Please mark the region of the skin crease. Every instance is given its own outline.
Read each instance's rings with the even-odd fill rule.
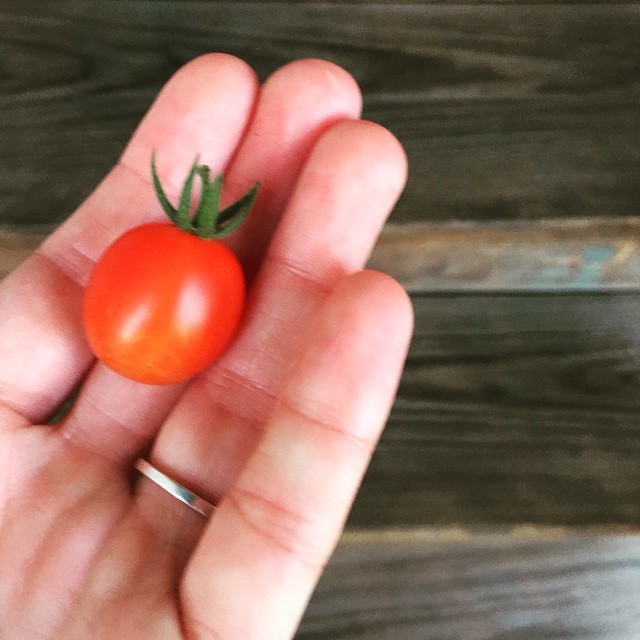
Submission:
[[[314,587],[334,547],[394,398],[412,330],[412,308],[405,291],[388,276],[363,269],[375,240],[406,182],[406,156],[396,139],[381,126],[359,120],[361,99],[356,82],[340,67],[318,60],[298,60],[276,71],[261,87],[247,64],[228,55],[210,54],[191,61],[169,80],[116,165],[86,201],[0,288],[0,331],[0,636],[18,640],[204,639],[283,640],[293,636]],[[137,225],[164,220],[147,175],[151,149],[159,148],[159,174],[173,202],[194,156],[226,176],[223,202],[234,200],[259,179],[263,187],[249,220],[229,241],[249,276],[246,309],[241,326],[219,361],[189,382],[156,386],[130,381],[95,361],[82,329],[82,295],[95,263],[114,240]],[[140,455],[219,506],[209,522],[131,469]],[[57,425],[41,423],[79,386],[79,393],[70,413]]]

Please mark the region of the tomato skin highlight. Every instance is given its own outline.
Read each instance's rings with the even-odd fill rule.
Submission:
[[[201,372],[220,356],[236,333],[245,305],[245,281],[242,268],[233,252],[218,240],[200,238],[169,223],[150,223],[132,229],[121,236],[107,249],[95,267],[85,291],[83,306],[83,319],[87,339],[97,358],[107,366],[125,377],[147,384],[169,384],[183,381]]]

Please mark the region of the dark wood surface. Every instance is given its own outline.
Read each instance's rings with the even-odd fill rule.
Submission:
[[[636,294],[582,295],[415,295],[416,333],[395,409],[351,518],[359,526],[436,524],[523,523],[580,524],[603,523],[640,525],[640,324],[640,297]]]
[[[116,158],[135,125],[164,81],[186,60],[211,49],[226,50],[248,59],[263,77],[288,60],[309,55],[334,60],[351,71],[363,86],[366,116],[389,126],[405,144],[411,161],[410,185],[396,212],[394,220],[509,219],[637,214],[640,192],[637,177],[640,160],[640,13],[636,3],[561,4],[338,3],[207,2],[67,0],[44,1],[3,0],[0,13],[0,222],[11,224],[58,221],[68,215]]]
[[[509,534],[487,533],[472,536],[453,530],[439,533],[368,537],[346,536],[317,590],[298,634],[298,640],[619,640],[636,640],[640,634],[640,545],[636,536],[568,535],[561,532],[530,533],[525,530]]]
[[[412,166],[409,185],[374,253],[371,264],[397,276],[411,293],[416,311],[416,331],[395,408],[349,521],[347,532],[313,599],[298,635],[301,640],[552,640],[638,640],[640,632],[640,468],[640,182],[640,2],[548,2],[544,0],[385,2],[226,2],[150,0],[65,0],[47,1],[3,0],[0,4],[0,279],[30,252],[43,233],[68,216],[111,165],[161,85],[184,62],[205,51],[224,50],[246,58],[263,78],[286,61],[305,56],[325,57],[347,67],[363,86],[366,116],[389,126],[406,146]]]

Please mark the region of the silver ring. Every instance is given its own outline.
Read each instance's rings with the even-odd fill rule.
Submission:
[[[215,506],[178,483],[162,472],[157,469],[144,459],[140,458],[135,463],[135,468],[141,473],[176,498],[207,518],[216,510]]]

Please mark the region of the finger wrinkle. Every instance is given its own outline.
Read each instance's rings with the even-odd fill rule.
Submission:
[[[228,635],[223,636],[210,625],[201,620],[199,617],[193,615],[190,613],[183,613],[181,624],[185,640],[230,640]],[[188,607],[187,602],[183,608]]]
[[[7,424],[10,428],[19,428],[31,426],[31,421],[19,410],[11,405],[7,399],[11,394],[6,392],[0,385],[0,423],[4,431],[7,428]]]
[[[233,417],[238,418],[246,425],[251,426],[257,430],[262,424],[275,402],[275,395],[267,383],[260,383],[258,376],[221,364],[214,369],[214,375],[208,376],[204,375],[197,379],[196,384],[205,390],[205,392],[216,404]]]
[[[151,178],[150,167],[145,167],[146,170],[143,172],[134,164],[129,163],[125,154],[122,155],[114,165],[114,169],[122,171],[129,174],[129,176],[142,183],[142,187],[151,193],[155,193],[155,187]],[[157,171],[164,190],[169,199],[177,202],[182,191],[176,188],[172,181],[163,176],[163,170],[158,165]],[[186,177],[188,169],[184,172]],[[194,188],[197,186],[194,180]],[[183,186],[181,182],[180,188]]]
[[[321,536],[317,535],[318,528],[315,519],[307,517],[302,513],[247,487],[236,486],[225,498],[224,511],[230,508],[246,526],[250,530],[271,550],[281,554],[308,569],[314,574],[321,571],[326,564],[328,551]]]
[[[135,178],[142,182],[146,187],[153,188],[153,183],[146,171],[144,173],[138,169],[135,165],[127,163],[125,154],[119,158],[114,167],[114,169],[123,171],[130,174],[130,176]],[[159,174],[160,170],[158,170]]]
[[[288,414],[287,418],[301,423],[304,427],[311,428],[331,440],[335,441],[339,450],[345,451],[356,452],[359,456],[370,457],[374,451],[378,438],[377,430],[372,434],[368,433],[361,435],[354,430],[350,424],[340,424],[338,421],[319,417],[323,415],[329,415],[333,413],[339,413],[333,405],[327,406],[316,406],[314,410],[304,406],[304,398],[289,397],[285,392],[278,400],[277,414],[283,413]]]
[[[64,253],[50,252],[45,245],[33,254],[36,259],[40,259],[46,262],[50,268],[55,270],[72,284],[82,288],[86,285],[87,280],[97,261],[97,257],[92,256],[82,250],[82,245],[78,244],[67,244]]]
[[[32,425],[40,418],[46,416],[50,411],[46,408],[54,405],[55,401],[54,397],[41,394],[28,394],[23,391],[9,387],[6,383],[0,383],[0,409],[4,408],[10,412],[18,422],[22,422],[24,426]]]
[[[110,464],[122,464],[120,457],[112,453],[110,447],[100,447],[91,446],[91,437],[88,443],[83,436],[86,428],[92,428],[94,425],[88,425],[86,419],[78,418],[73,411],[66,420],[62,429],[62,436],[79,448],[86,452],[99,457]],[[91,400],[85,400],[90,406],[85,408],[85,412],[96,414],[92,419],[95,425],[97,415],[101,418],[100,423],[100,429],[110,429],[117,428],[120,435],[119,445],[123,449],[132,450],[135,446],[139,446],[144,442],[144,438],[122,420],[106,411],[98,404]],[[123,437],[129,441],[126,445],[122,441]]]
[[[326,265],[318,261],[306,260],[296,260],[282,253],[270,252],[265,258],[264,262],[272,264],[274,268],[287,275],[291,280],[296,280],[302,284],[292,285],[297,289],[304,290],[308,296],[317,296],[318,300],[325,298],[329,295],[333,288],[334,283],[341,277],[349,273],[352,269],[346,262],[341,260],[339,256],[333,256],[330,260],[326,254],[322,255]],[[322,270],[318,265],[322,264]]]

